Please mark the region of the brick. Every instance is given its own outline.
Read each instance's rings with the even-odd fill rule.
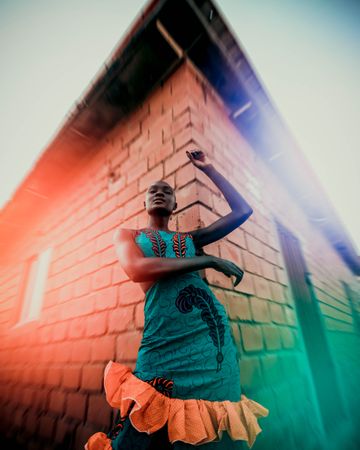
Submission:
[[[148,169],[147,164],[147,159],[144,159],[133,165],[131,169],[126,173],[127,180],[127,184],[129,184],[138,179],[147,172]]]
[[[113,178],[108,180],[108,193],[109,197],[116,196],[121,190],[125,188],[126,184],[126,177],[121,175],[118,175],[116,171],[116,177]],[[126,158],[127,156],[126,152],[122,152],[120,158],[119,163],[123,162]],[[117,166],[113,162],[112,167],[113,167]]]
[[[189,204],[194,203],[199,200],[198,199],[198,194],[197,187],[195,183],[192,183],[176,191],[176,193],[177,209],[180,210],[186,208]]]
[[[140,302],[142,303],[137,304],[135,308],[135,327],[138,328],[143,328],[144,326],[144,302]]]
[[[116,332],[120,332],[130,330],[134,328],[134,310],[138,305],[133,305],[129,306],[122,306],[113,311],[110,312],[108,317],[109,323],[109,333]],[[142,301],[140,304],[144,305]]]
[[[144,299],[144,292],[141,288],[138,283],[130,282],[125,282],[119,285],[118,290],[119,302],[119,306],[123,306],[140,302]]]
[[[221,242],[220,247],[220,254],[221,258],[229,260],[237,265],[241,268],[243,265],[242,257],[240,248],[233,244],[225,241],[226,242]]]
[[[284,348],[292,348],[295,346],[295,342],[293,332],[291,329],[282,327],[280,330],[281,340]]]
[[[54,342],[58,341],[62,341],[66,338],[67,334],[68,326],[69,326],[69,322],[61,322],[53,325],[53,332],[52,339]]]
[[[281,305],[273,303],[270,303],[270,311],[272,319],[273,322],[281,324],[286,324],[286,320],[285,317],[284,312]]]
[[[95,290],[103,288],[109,286],[111,283],[112,273],[112,269],[109,265],[100,269],[93,274],[91,276],[91,288]]]
[[[60,390],[52,390],[50,394],[49,407],[48,405],[49,410],[60,415],[64,412],[65,408],[66,394],[64,391]]]
[[[40,347],[41,349],[41,361],[46,363],[54,361],[53,360],[54,351],[56,348],[56,344],[51,344],[53,345],[49,345]],[[34,375],[41,385],[43,381],[42,379],[45,373],[44,369],[38,368],[37,367],[34,371]]]
[[[133,199],[128,201],[125,206],[124,215],[124,219],[126,219],[144,210],[145,208],[144,203],[145,199],[144,194],[140,194],[142,195],[139,195]]]
[[[184,129],[191,126],[191,121],[192,117],[191,116],[190,109],[189,109],[187,110],[186,110],[181,114],[175,117],[173,121],[170,126],[170,136],[174,136],[175,135]]]
[[[255,255],[243,249],[241,253],[242,253],[242,257],[244,262],[244,266],[245,270],[256,274],[261,275],[261,259]]]
[[[158,148],[154,149],[148,156],[148,165],[149,169],[151,169],[155,166],[162,162],[167,158],[173,154],[174,150],[173,141],[171,140],[163,144]]]
[[[86,240],[89,241],[93,241],[96,237],[101,236],[102,232],[103,232],[102,227],[102,221],[99,220],[93,224],[87,229],[86,234]]]
[[[92,200],[90,205],[90,209],[93,210],[97,208],[97,207],[105,202],[107,196],[107,192],[104,190],[102,191],[97,193]]]
[[[62,286],[60,287],[58,295],[58,299],[60,303],[66,302],[68,300],[72,297],[72,290],[73,286],[72,284],[68,284],[64,286]]]
[[[114,246],[113,246],[106,249],[99,254],[99,262],[101,267],[104,266],[112,264],[118,261],[118,259]]]
[[[71,358],[70,358],[72,362],[89,362],[90,360],[90,354],[93,343],[91,340],[80,340],[72,342],[71,343]]]
[[[65,320],[90,314],[94,312],[94,299],[91,294],[88,296],[82,297],[77,299],[71,300],[65,304],[61,306],[61,319]]]
[[[263,277],[272,281],[276,281],[277,278],[276,277],[275,271],[276,267],[272,264],[263,259],[260,259],[260,270],[261,268],[259,275],[262,275]]]
[[[95,309],[96,311],[100,311],[115,308],[117,303],[117,287],[115,286],[111,286],[96,292],[95,299]]]
[[[86,325],[85,319],[83,318],[76,318],[72,320],[71,319],[69,326],[68,336],[70,339],[82,337],[85,335]]]
[[[52,327],[44,327],[39,330],[39,340],[40,344],[45,344],[49,343],[52,339]]]
[[[74,389],[78,389],[80,385],[81,371],[81,366],[74,366],[68,365],[64,367],[63,371],[63,375],[62,384],[65,388]]]
[[[102,251],[103,250],[113,246],[113,237],[114,231],[110,230],[106,232],[102,232],[102,234],[98,237],[97,238],[95,242],[95,250],[97,253]]]
[[[134,182],[130,184],[118,194],[117,199],[117,206],[121,206],[125,204],[130,200],[135,197],[138,193],[138,185],[137,181],[134,181]]]
[[[26,415],[25,422],[25,428],[28,434],[30,435],[34,435],[37,433],[39,421],[39,415],[36,411],[32,410],[29,410]],[[4,423],[2,424],[2,431],[4,436],[4,432],[6,428],[6,424]],[[6,420],[2,419],[3,423],[4,421]]]
[[[219,219],[219,216],[214,213],[211,211],[206,207],[202,205],[199,205],[199,211],[200,213],[199,218],[200,218],[199,222],[199,226],[201,227],[205,227],[213,223]],[[195,206],[191,207],[194,208],[194,207]]]
[[[112,198],[108,199],[101,204],[99,212],[99,218],[101,218],[109,214],[114,211],[117,205],[117,198],[115,197],[110,197]]]
[[[27,406],[31,405],[36,394],[36,392],[34,389],[28,388],[24,388],[23,391],[21,398],[21,404],[25,406]]]
[[[233,288],[233,282],[231,278],[222,273],[223,272],[216,271],[213,269],[207,268],[205,269],[204,270],[205,276],[209,284],[224,288],[231,289]]]
[[[91,341],[91,362],[101,362],[105,361],[114,360],[115,356],[116,342],[115,344],[116,336],[112,335],[108,335],[97,338],[93,338]]]
[[[102,219],[102,231],[105,232],[114,228],[123,222],[124,218],[124,213],[125,211],[123,207],[117,207],[112,213]]]
[[[70,393],[67,395],[66,408],[66,415],[67,415],[75,419],[82,421],[85,419],[86,405],[86,397],[84,394],[78,393]]]
[[[251,252],[260,257],[263,257],[263,244],[258,240],[252,236],[248,233],[245,233],[245,237],[247,249]],[[248,224],[249,221],[244,222]],[[244,224],[242,226],[244,229]]]
[[[282,285],[278,283],[274,282],[270,281],[272,282],[269,282],[270,290],[271,294],[270,295],[271,300],[281,303],[285,303],[286,301],[285,295],[284,293],[284,289]]]
[[[240,324],[240,327],[244,350],[248,352],[257,351],[263,349],[263,341],[260,326],[254,325]]]
[[[283,309],[287,324],[290,325],[295,326],[296,324],[296,315],[294,310],[288,307],[284,307],[284,309]]]
[[[44,415],[39,417],[39,435],[43,438],[50,440],[52,440],[55,428],[55,424],[56,422],[54,418],[48,415]]]
[[[81,384],[81,388],[91,391],[101,391],[103,383],[104,371],[104,364],[93,364],[89,365],[84,365],[82,372]]]
[[[227,304],[226,308],[229,318],[233,320],[250,320],[251,317],[248,298],[246,296],[228,292],[226,292]]]
[[[99,268],[99,255],[97,254],[92,255],[92,256],[82,263],[81,267],[82,273],[91,273],[93,272]]]
[[[201,224],[200,219],[200,210],[199,205],[192,205],[191,207],[182,212],[177,214],[176,217],[177,229],[184,230],[188,230],[197,229],[200,225]]]
[[[81,224],[81,228],[84,229],[89,227],[93,224],[96,224],[98,220],[99,216],[99,211],[98,209],[94,209],[84,217]]]
[[[270,282],[262,277],[255,275],[252,276],[253,279],[255,288],[256,296],[262,298],[266,299],[270,299],[271,297]]]
[[[244,235],[245,235],[244,231],[239,228],[235,229],[235,230],[228,234],[226,238],[231,242],[232,242],[237,245],[243,249],[247,248],[246,247],[245,239]]]
[[[97,313],[86,318],[86,335],[89,336],[100,336],[105,334],[107,330],[107,312],[105,311],[106,312]]]
[[[203,251],[204,250],[206,254],[210,254],[214,256],[220,257],[220,244],[217,242],[213,242],[203,247]]]
[[[146,189],[147,189],[149,185],[153,182],[160,180],[163,178],[163,174],[164,172],[162,163],[160,163],[140,178],[139,183],[139,191],[141,192]]]
[[[191,164],[186,164],[186,165],[175,172],[176,188],[177,189],[178,189],[185,185],[194,180],[196,180],[196,169],[194,165],[190,163]]]
[[[144,136],[141,136],[137,141],[132,143],[131,147],[129,147],[129,154],[128,156],[121,165],[119,171],[120,175],[125,176],[126,178],[126,174],[130,171],[129,170],[133,169],[140,160],[140,155],[139,151],[140,147],[140,143],[144,141]]]
[[[238,285],[233,287],[234,290],[245,294],[256,295],[254,280],[254,275],[250,273],[245,271],[243,277],[241,281]]]
[[[77,297],[82,296],[90,292],[90,277],[86,275],[83,276],[83,277],[76,281],[73,285],[73,297]]]
[[[62,377],[62,368],[60,367],[49,367],[47,371],[46,382],[47,385],[52,386],[60,386]]]
[[[250,303],[252,315],[253,320],[257,322],[270,322],[271,320],[269,308],[268,301],[259,299],[255,297],[250,297]]]
[[[277,252],[275,251],[271,248],[265,245],[263,245],[263,255],[266,260],[273,264],[278,265],[278,261]]]
[[[178,169],[180,167],[186,165],[184,164],[192,165],[184,150],[175,153],[165,160],[164,165],[164,176],[167,176]]]
[[[112,409],[109,404],[108,404],[104,395],[89,395],[89,403],[87,419],[88,422],[96,424],[101,427],[108,427],[111,420]]]
[[[125,271],[123,269],[119,262],[118,262],[113,265],[112,266],[112,284],[118,284],[124,281],[129,281],[129,278]]]
[[[69,341],[65,341],[63,342],[57,343],[52,355],[52,362],[61,363],[65,363],[71,360],[71,354],[73,347],[73,342]]]
[[[138,332],[127,332],[122,334],[117,337],[116,352],[116,360],[136,360],[138,352],[142,338],[142,333]]]
[[[69,423],[64,420],[58,420],[56,424],[55,436],[54,439],[56,443],[61,443],[64,448],[70,448],[70,445],[72,441],[72,436],[74,435],[75,431],[73,424]]]
[[[140,121],[135,121],[131,120],[126,123],[122,126],[121,134],[123,148],[124,147],[132,142],[138,138],[141,134],[141,125]]]
[[[177,102],[172,104],[173,117],[175,118],[182,114],[191,107],[195,108],[196,107],[195,100],[185,95],[183,95],[183,97]]]
[[[230,322],[231,329],[231,333],[234,340],[236,346],[238,356],[240,354],[241,344],[241,337],[239,328],[238,323],[232,322]]]
[[[279,330],[277,327],[269,325],[264,325],[262,329],[265,343],[266,349],[271,350],[276,350],[281,348],[281,342]]]
[[[275,281],[277,281],[282,284],[284,285],[288,285],[289,283],[289,281],[286,273],[285,270],[279,267],[275,267],[276,279]]]
[[[47,407],[49,394],[46,388],[37,388],[36,395],[31,406],[38,411],[44,411]]]

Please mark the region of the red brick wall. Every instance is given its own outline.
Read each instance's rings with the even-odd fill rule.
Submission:
[[[255,211],[249,220],[222,240],[204,248],[205,252],[232,260],[245,270],[244,280],[234,289],[227,277],[213,270],[205,271],[216,297],[225,305],[239,352],[242,388],[256,400],[270,408],[271,415],[260,423],[263,430],[256,445],[265,449],[268,441],[282,443],[284,434],[290,436],[287,448],[296,448],[296,442],[304,438],[303,429],[318,428],[316,418],[308,415],[314,401],[309,394],[309,376],[286,272],[274,221],[277,216],[299,238],[309,269],[314,275],[316,291],[336,361],[342,374],[360,360],[353,353],[358,338],[348,303],[340,284],[340,279],[355,285],[353,276],[323,236],[306,218],[303,212],[230,121],[227,109],[207,83],[190,64],[186,62],[126,120],[122,122],[91,152],[71,184],[65,186],[48,211],[39,220],[37,227],[15,243],[11,262],[0,271],[1,381],[2,429],[33,443],[33,448],[56,448],[55,443],[79,450],[92,432],[109,429],[113,412],[107,405],[102,387],[103,370],[108,360],[113,359],[134,367],[143,329],[143,293],[137,284],[130,281],[118,263],[112,240],[115,227],[139,228],[147,224],[147,215],[143,205],[146,188],[152,180],[163,179],[175,186],[178,208],[170,224],[171,229],[189,230],[206,225],[229,212],[230,208],[214,184],[188,161],[185,151],[197,144],[207,151],[214,164],[242,193]],[[54,247],[41,320],[13,329],[14,311],[19,311],[19,289],[23,264],[26,258],[50,245]],[[317,437],[309,435],[308,440],[310,447]]]

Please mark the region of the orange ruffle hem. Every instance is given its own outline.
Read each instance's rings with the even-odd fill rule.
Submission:
[[[129,415],[130,423],[140,432],[153,433],[168,423],[168,436],[170,442],[181,441],[194,445],[198,445],[221,440],[224,429],[233,440],[245,440],[251,448],[258,434],[262,431],[256,419],[269,415],[269,410],[253,400],[249,399],[242,394],[239,402],[223,401],[209,401],[201,399],[180,399],[168,397],[158,391],[154,387],[138,378],[133,374],[131,368],[110,360],[104,371],[104,382],[107,401],[111,406],[120,410],[122,416]],[[85,446],[85,450],[111,450],[111,440],[103,433],[99,432],[92,435]]]

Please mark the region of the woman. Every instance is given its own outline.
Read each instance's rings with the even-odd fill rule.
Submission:
[[[247,202],[215,168],[203,151],[197,150],[187,154],[192,164],[205,173],[223,193],[231,208],[231,212],[207,227],[186,232],[176,232],[168,229],[169,218],[177,206],[174,190],[165,181],[157,181],[148,188],[144,205],[149,215],[148,227],[138,230],[118,229],[113,237],[119,261],[130,279],[139,283],[145,293],[145,325],[136,365],[134,372],[127,366],[110,361],[105,370],[104,380],[107,399],[111,406],[119,410],[119,416],[116,426],[108,435],[97,433],[90,438],[85,448],[89,450],[112,449],[164,450],[169,449],[181,450],[199,447],[204,450],[235,450],[244,449],[244,440],[251,447],[260,429],[256,418],[268,415],[268,410],[259,404],[241,395],[239,367],[225,309],[198,273],[199,269],[212,268],[236,279],[234,287],[240,282],[244,272],[233,262],[200,252],[202,247],[220,239],[241,225],[254,212]]]

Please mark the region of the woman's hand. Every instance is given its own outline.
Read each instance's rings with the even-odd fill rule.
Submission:
[[[235,284],[234,282],[234,287],[238,285],[242,279],[244,274],[244,271],[234,263],[228,260],[224,259],[214,256],[212,256],[212,268],[213,268],[218,271],[224,273],[226,276],[231,277],[231,275],[235,275],[236,279]]]
[[[212,163],[202,150],[198,149],[195,149],[190,152],[186,151],[186,153],[189,158],[193,164],[194,165],[201,170],[203,170],[207,168],[208,167],[212,166]]]

